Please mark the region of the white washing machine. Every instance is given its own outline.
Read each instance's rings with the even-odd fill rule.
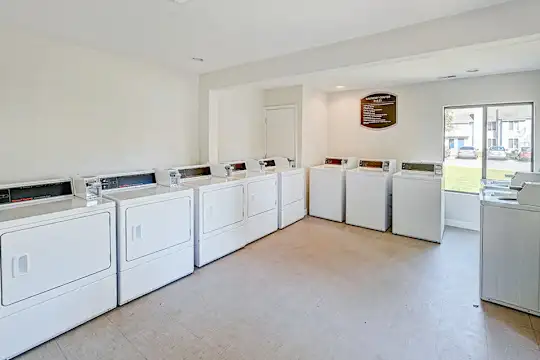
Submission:
[[[392,177],[396,170],[396,160],[360,160],[356,169],[348,170],[346,174],[346,223],[348,224],[386,232],[391,225],[392,211]]]
[[[310,168],[309,183],[309,214],[312,216],[339,222],[345,221],[346,187],[346,170],[357,167],[358,161],[356,157],[326,157],[324,165],[315,166]]]
[[[73,196],[72,179],[55,180],[0,186],[0,236],[1,276],[0,281],[1,293],[0,316],[0,359],[11,358],[28,350],[116,307],[117,300],[116,229],[115,202],[95,197],[89,201]]]
[[[412,162],[404,162],[401,167],[402,171],[393,175],[393,209],[392,230],[394,234],[440,243],[444,234],[445,220],[444,183],[442,163]]]
[[[305,186],[306,182],[305,169],[291,167],[291,163],[287,158],[281,157],[276,157],[267,159],[253,160],[247,160],[246,163],[249,172],[265,171],[267,173],[276,173],[278,177],[278,227],[282,229],[304,218],[306,214],[306,203],[305,198],[306,194],[306,190]]]
[[[216,176],[212,175],[213,166],[208,165],[194,165],[174,168],[178,173],[179,183],[187,187],[193,188],[195,193],[195,266],[201,267],[240,249],[246,245],[245,235],[246,229],[246,215],[245,186],[242,180]],[[217,169],[225,169],[218,165]],[[159,176],[161,184],[162,176]]]
[[[258,171],[248,171],[247,166],[245,161],[226,163],[221,165],[229,166],[232,178],[244,180],[246,196],[246,230],[245,234],[246,245],[274,232],[278,230],[278,178],[275,172],[269,173]]]
[[[121,305],[153,291],[192,273],[194,268],[193,213],[193,189],[185,187],[167,187],[157,185],[155,171],[146,171],[97,176],[101,182],[103,196],[117,203],[118,282],[118,304]]]

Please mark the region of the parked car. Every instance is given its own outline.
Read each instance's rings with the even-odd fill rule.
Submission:
[[[475,148],[471,146],[464,146],[460,148],[459,148],[457,156],[457,158],[462,159],[476,159],[478,158],[478,154]]]
[[[505,148],[502,146],[491,146],[488,151],[487,158],[493,160],[507,160],[507,156]]]
[[[521,151],[518,153],[517,159],[521,161],[531,161],[531,147],[523,147],[519,150]]]

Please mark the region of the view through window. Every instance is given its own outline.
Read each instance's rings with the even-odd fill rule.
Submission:
[[[532,171],[533,125],[533,106],[530,102],[522,104],[509,104],[463,107],[447,107],[444,112],[445,130],[444,148],[445,182],[445,190],[472,193],[478,193],[481,179],[505,179],[507,175],[511,175],[518,171]]]

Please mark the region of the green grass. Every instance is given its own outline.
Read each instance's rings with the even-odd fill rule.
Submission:
[[[480,188],[480,183],[482,171],[481,168],[466,167],[447,165],[444,166],[445,190],[474,193],[478,193]],[[492,179],[501,180],[505,179],[505,174],[515,174],[513,170],[487,169],[487,178]]]

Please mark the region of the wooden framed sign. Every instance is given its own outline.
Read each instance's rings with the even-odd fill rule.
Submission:
[[[360,102],[361,111],[360,120],[360,124],[365,127],[375,129],[383,129],[395,125],[397,122],[397,99],[396,95],[388,93],[374,93],[363,98]]]

